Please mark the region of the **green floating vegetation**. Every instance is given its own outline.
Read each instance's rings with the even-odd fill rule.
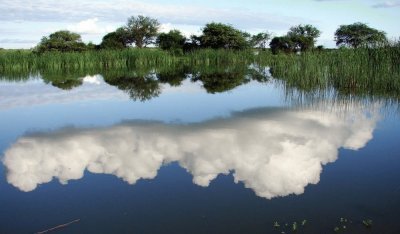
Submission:
[[[362,221],[363,225],[367,228],[371,228],[373,223],[371,219],[367,219]]]
[[[280,224],[276,221],[275,221],[273,226],[275,227],[273,228],[279,228],[280,226]]]
[[[336,225],[333,230],[337,233],[347,231],[349,225],[352,224],[352,221],[351,221],[346,218],[341,217],[338,221]]]
[[[371,228],[373,223],[374,222],[370,219],[365,219],[361,221],[355,222],[352,221],[346,218],[341,217],[337,220],[335,225],[332,230],[336,233],[348,233],[349,231],[354,232],[355,228],[357,229],[362,228],[362,226],[366,227],[367,228]],[[302,222],[294,221],[290,224],[291,223],[286,223],[282,225],[277,221],[273,221],[273,229],[278,232],[281,233],[296,233],[298,232],[303,233],[308,229],[304,229],[306,228],[307,221],[305,218]]]
[[[285,223],[284,225],[280,225],[278,221],[274,221],[273,226],[274,229],[282,233],[292,233],[296,232],[301,231],[305,228],[307,221],[308,220],[304,220],[300,222],[295,221],[289,225],[289,223]]]

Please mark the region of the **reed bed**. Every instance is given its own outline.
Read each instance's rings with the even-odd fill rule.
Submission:
[[[198,50],[182,55],[178,55],[157,49],[135,49],[90,51],[78,53],[60,53],[54,52],[38,55],[26,50],[0,50],[0,77],[17,80],[21,80],[34,74],[70,74],[77,73],[81,74],[110,73],[106,71],[133,70],[137,73],[147,73],[151,71],[155,73],[174,74],[178,77],[187,74],[194,74],[198,71],[203,74],[212,73],[216,70],[225,71],[237,67],[248,68],[252,63],[260,67],[269,67],[274,78],[284,81],[286,86],[307,92],[333,88],[343,94],[371,95],[376,95],[400,98],[400,48],[399,44],[376,49],[361,48],[357,49],[341,49],[335,50],[313,51],[300,54],[285,54],[273,55],[268,51],[255,52],[250,50],[245,51],[223,50]]]
[[[51,69],[55,70],[64,69],[97,68],[97,69],[106,68],[121,68],[143,66],[150,66],[171,65],[181,63],[192,65],[210,65],[232,63],[239,63],[248,62],[253,60],[254,54],[250,51],[213,50],[200,50],[185,54],[184,56],[175,55],[168,52],[157,49],[127,49],[125,50],[107,50],[65,53],[57,52],[49,52],[38,55],[26,50],[9,51],[5,50],[0,52],[0,72],[15,70],[30,70]]]
[[[317,52],[310,52],[299,55],[283,55],[271,56],[263,62],[271,67],[272,76],[284,81],[288,87],[293,87],[305,91],[309,91],[321,89],[333,88],[344,94],[370,95],[375,94],[400,97],[400,47],[388,47],[376,49],[361,48],[356,50],[352,49],[343,49],[331,51]]]

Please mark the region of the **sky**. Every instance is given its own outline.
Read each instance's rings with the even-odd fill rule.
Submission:
[[[121,26],[125,25],[128,17],[132,16],[143,15],[158,19],[161,24],[161,31],[168,31],[172,29],[179,29],[186,35],[199,34],[206,23],[213,22],[220,22],[230,24],[235,27],[253,34],[266,31],[270,32],[275,36],[280,36],[286,34],[290,27],[300,24],[311,24],[317,27],[322,33],[316,44],[328,47],[335,47],[334,32],[340,25],[361,22],[365,23],[374,28],[385,31],[389,39],[398,39],[400,35],[400,28],[397,24],[400,14],[400,0],[255,0],[218,0],[193,0],[189,1],[179,0],[146,0],[62,0],[0,0],[0,48],[32,48],[39,42],[42,37],[58,30],[69,30],[81,34],[84,42],[100,43],[103,36]]]

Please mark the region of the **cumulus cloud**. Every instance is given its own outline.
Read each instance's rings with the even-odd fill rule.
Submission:
[[[179,30],[184,36],[189,37],[194,34],[197,35],[201,33],[200,31],[201,31],[199,27],[191,25],[180,25],[169,23],[164,23],[160,25],[160,31],[166,33],[170,31],[170,30],[179,29]]]
[[[400,1],[385,1],[387,2],[379,3],[372,6],[375,8],[386,8],[399,7],[400,5]]]
[[[116,29],[112,26],[108,25],[104,26],[100,26],[98,23],[98,18],[92,18],[85,20],[81,21],[76,24],[68,26],[67,29],[74,32],[81,34],[103,34],[108,33]]]
[[[193,183],[202,186],[207,186],[220,174],[227,174],[232,172],[235,182],[242,182],[244,186],[253,190],[259,197],[270,198],[292,194],[302,194],[307,184],[315,184],[319,182],[322,166],[337,159],[340,147],[356,150],[364,146],[371,138],[378,117],[375,111],[368,113],[357,107],[344,114],[337,113],[340,108],[335,107],[329,113],[316,109],[295,110],[279,109],[256,109],[235,113],[229,118],[211,120],[196,124],[176,125],[157,122],[132,122],[101,129],[68,129],[55,132],[38,134],[22,137],[4,153],[3,163],[7,171],[7,181],[22,191],[32,191],[40,184],[49,183],[54,177],[64,184],[71,180],[82,179],[84,172],[112,174],[133,185],[138,179],[153,179],[162,165],[172,162],[177,162],[193,176]]]

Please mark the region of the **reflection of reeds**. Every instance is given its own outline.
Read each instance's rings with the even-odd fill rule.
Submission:
[[[315,94],[324,95],[326,91],[331,92],[332,87],[338,97],[351,97],[366,98],[377,97],[387,99],[400,99],[400,47],[386,47],[378,49],[343,49],[327,52],[320,53],[316,52],[299,55],[283,55],[273,56],[271,60],[267,63],[271,68],[271,72],[274,77],[283,81],[287,90],[294,89],[303,94]]]
[[[249,51],[209,50],[197,50],[182,56],[176,56],[167,52],[156,49],[131,49],[110,51],[106,50],[77,53],[59,53],[55,52],[38,55],[28,51],[0,51],[0,79],[17,80],[23,80],[34,74],[71,74],[75,71],[80,74],[109,73],[119,70],[133,70],[137,73],[145,73],[154,72],[158,74],[161,81],[169,81],[177,86],[184,76],[191,74],[195,79],[197,74],[207,75],[216,79],[223,79],[225,74],[237,73],[241,76],[246,73],[252,63],[255,68],[270,67],[272,76],[284,82],[286,90],[294,89],[306,96],[326,95],[334,90],[335,95],[347,97],[377,97],[389,100],[400,100],[400,45],[372,49],[365,48],[355,49],[345,49],[307,52],[299,55],[295,54],[285,54],[273,55],[267,51],[256,54]],[[262,77],[262,73],[257,72],[258,79],[263,80],[269,79],[271,77]],[[233,82],[238,79],[224,79]]]

